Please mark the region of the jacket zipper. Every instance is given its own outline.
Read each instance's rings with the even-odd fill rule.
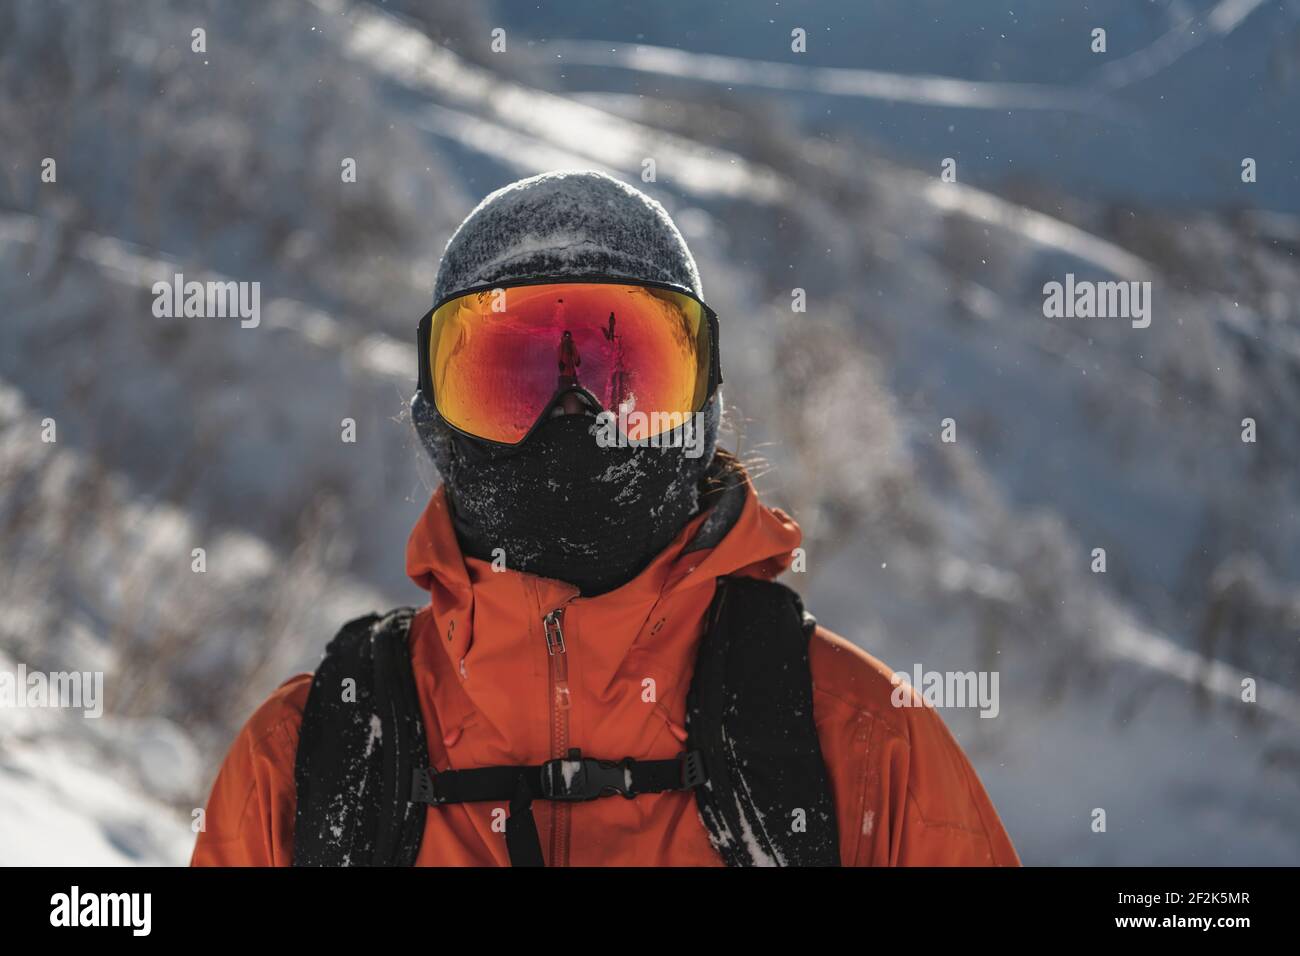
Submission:
[[[548,654],[550,685],[551,753],[553,760],[567,756],[569,745],[569,711],[571,703],[568,682],[568,661],[562,626],[563,606],[553,610],[543,617],[543,628]],[[549,859],[551,866],[567,866],[569,853],[570,805],[565,802],[553,802],[552,807],[552,821]]]

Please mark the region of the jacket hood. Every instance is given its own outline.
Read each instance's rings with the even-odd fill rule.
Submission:
[[[762,505],[747,473],[732,457],[720,452],[715,475],[721,473],[722,490],[701,495],[702,508],[660,554],[631,581],[603,595],[580,597],[576,588],[561,581],[535,577],[509,568],[507,554],[505,570],[494,570],[492,562],[464,556],[457,541],[444,485],[439,485],[409,536],[406,555],[407,574],[417,586],[430,593],[435,605],[460,599],[477,589],[502,584],[509,578],[528,577],[542,590],[558,596],[557,604],[577,600],[586,605],[609,604],[663,597],[670,592],[729,574],[771,579],[786,570],[803,535],[795,521],[780,509]]]
[[[773,577],[787,567],[802,536],[796,524],[781,511],[761,505],[746,474],[725,452],[701,496],[710,506],[695,516],[640,574],[614,590],[584,598],[571,584],[510,569],[493,570],[492,562],[461,554],[444,489],[437,490],[410,537],[407,555],[409,576],[430,594],[430,603],[417,614],[411,630],[412,658],[422,698],[435,702],[426,716],[454,743],[447,759],[461,766],[531,765],[559,755],[567,746],[614,757],[671,758],[684,738],[685,697],[719,575]],[[568,674],[557,679],[558,655],[550,657],[546,618],[562,621],[563,662]],[[642,703],[643,687],[654,687],[654,705]]]

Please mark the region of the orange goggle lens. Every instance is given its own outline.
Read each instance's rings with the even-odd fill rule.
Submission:
[[[443,303],[433,311],[428,322],[427,370],[436,409],[449,424],[466,433],[498,443],[515,444],[523,440],[560,393],[582,389],[604,409],[636,423],[627,436],[640,441],[682,423],[684,417],[703,408],[713,385],[714,333],[706,306],[687,294],[653,286],[599,282],[568,282],[512,286],[466,293]]]

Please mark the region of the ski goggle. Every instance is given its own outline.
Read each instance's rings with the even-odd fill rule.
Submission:
[[[649,439],[682,424],[688,416],[701,410],[721,382],[717,315],[699,299],[675,286],[610,277],[531,280],[471,289],[442,300],[421,319],[418,330],[420,391],[447,423],[462,433],[497,444],[515,445],[528,437],[561,396],[574,391],[621,422],[636,422],[624,432],[633,440]]]

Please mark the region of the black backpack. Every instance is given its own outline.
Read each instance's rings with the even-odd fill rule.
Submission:
[[[351,621],[329,644],[313,681],[303,717],[295,767],[297,802],[293,863],[299,866],[413,866],[419,852],[426,812],[454,802],[509,801],[506,843],[512,866],[544,865],[531,807],[534,799],[571,800],[692,789],[712,843],[727,865],[839,866],[838,828],[814,721],[808,648],[815,622],[793,590],[771,581],[720,577],[687,699],[686,750],[672,760],[598,759],[575,751],[540,765],[434,771],[430,766],[407,640],[414,611],[408,607]],[[353,700],[344,700],[344,680],[355,681]]]

